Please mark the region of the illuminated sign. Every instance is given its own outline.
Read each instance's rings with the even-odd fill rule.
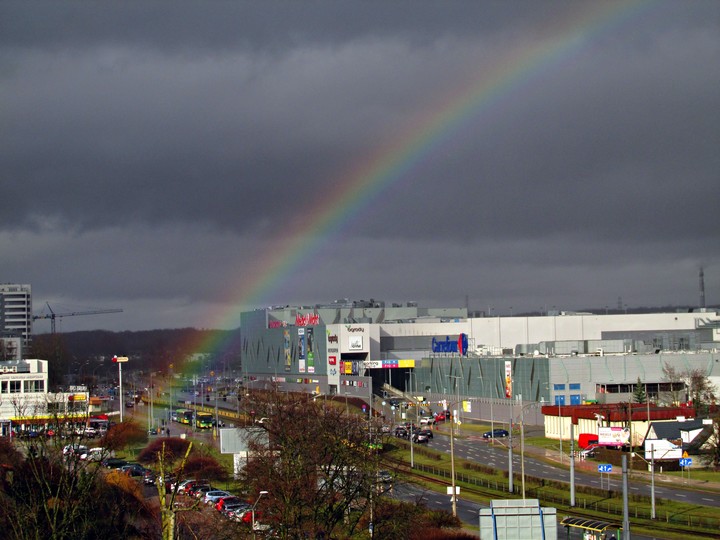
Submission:
[[[435,353],[453,353],[465,356],[467,354],[468,342],[467,334],[459,334],[458,340],[451,340],[447,335],[444,341],[440,341],[433,337],[432,342],[432,351]]]
[[[310,313],[304,315],[299,312],[296,316],[296,323],[295,321],[296,326],[303,326],[318,325],[320,320],[318,314],[314,314]]]

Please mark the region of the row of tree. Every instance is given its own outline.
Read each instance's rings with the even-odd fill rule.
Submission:
[[[244,400],[243,407],[271,420],[242,432],[248,444],[249,456],[239,478],[231,479],[206,444],[198,444],[182,438],[156,437],[149,444],[145,430],[131,420],[112,427],[98,443],[106,454],[129,455],[128,449],[145,445],[135,458],[155,470],[159,480],[173,476],[176,484],[185,478],[205,479],[210,482],[231,485],[241,498],[258,502],[257,511],[276,537],[285,539],[330,538],[345,539],[370,537],[379,538],[413,539],[470,538],[459,531],[460,522],[448,512],[431,512],[418,501],[401,502],[389,497],[391,487],[377,476],[380,469],[398,470],[382,448],[380,425],[363,414],[355,414],[343,404],[314,400],[309,396],[270,391],[254,392]],[[158,497],[145,498],[140,482],[73,453],[73,445],[88,444],[68,430],[66,439],[59,436],[16,440],[0,439],[0,529],[6,537],[15,539],[64,538],[70,539],[159,538],[169,539],[210,538],[220,539],[249,538],[253,533],[246,524],[229,522],[213,510],[184,498],[164,481],[157,481]],[[260,491],[269,493],[258,501]]]

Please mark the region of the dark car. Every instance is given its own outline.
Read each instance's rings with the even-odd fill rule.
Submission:
[[[409,436],[409,432],[403,427],[397,427],[395,430],[394,435],[397,437],[402,438],[406,438],[406,440]]]
[[[412,439],[413,442],[422,444],[423,443],[428,443],[429,439],[426,435],[422,434],[418,431],[413,434]]]
[[[504,438],[509,436],[509,432],[507,430],[501,429],[494,429],[496,430],[488,431],[486,432],[482,435],[484,439],[497,438]]]
[[[126,460],[118,458],[106,458],[101,461],[101,465],[109,469],[117,469],[129,464]]]
[[[421,434],[425,436],[429,439],[435,438],[434,437],[432,430],[426,429],[422,429],[417,431],[418,434]]]
[[[139,464],[135,463],[131,463],[120,467],[119,470],[126,475],[135,477],[138,476],[143,477],[148,469]]]

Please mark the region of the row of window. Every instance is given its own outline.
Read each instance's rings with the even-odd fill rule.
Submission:
[[[45,392],[45,380],[5,380],[0,382],[0,394],[27,393],[41,393]]]
[[[571,383],[567,386],[569,386],[569,390],[580,390],[581,388],[581,384],[579,383]],[[557,391],[563,391],[567,388],[565,384],[554,384],[554,390]]]

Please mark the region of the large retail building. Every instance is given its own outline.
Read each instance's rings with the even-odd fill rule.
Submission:
[[[395,391],[424,398],[430,403],[462,402],[468,416],[488,416],[488,407],[520,402],[565,405],[585,403],[614,403],[630,401],[639,380],[653,401],[668,404],[685,399],[681,381],[668,380],[668,367],[677,372],[701,369],[715,384],[720,383],[720,317],[716,310],[638,314],[603,314],[560,312],[540,316],[494,317],[471,317],[465,308],[432,309],[410,304],[389,306],[373,301],[347,301],[309,307],[281,306],[241,314],[243,375],[250,388],[275,384],[284,390],[356,396],[377,395],[389,395]]]

